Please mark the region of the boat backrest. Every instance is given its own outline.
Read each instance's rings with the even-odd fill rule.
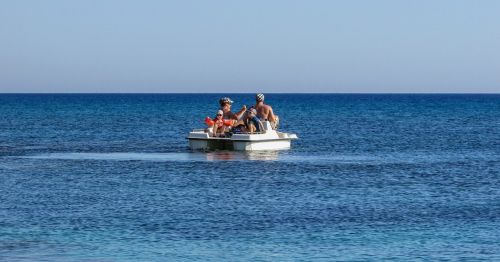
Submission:
[[[266,131],[268,130],[272,130],[272,127],[270,122],[268,121],[263,121],[264,130]]]

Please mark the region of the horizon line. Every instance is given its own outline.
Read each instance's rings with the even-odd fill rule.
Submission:
[[[121,94],[125,95],[130,94],[171,94],[253,94],[257,93],[243,92],[0,92],[0,95],[10,95],[8,94],[17,95],[44,94],[51,95],[49,94],[79,95],[90,94],[94,95],[103,94]],[[430,95],[455,94],[459,95],[464,94],[474,95],[472,94],[496,95],[500,94],[500,92],[261,92],[267,94],[357,94],[361,95],[366,94],[400,94],[413,95],[411,94],[420,95]]]

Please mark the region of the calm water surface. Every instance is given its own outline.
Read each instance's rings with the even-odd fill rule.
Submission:
[[[500,260],[500,95],[382,95],[268,94],[266,99],[282,119],[282,130],[297,133],[300,138],[289,151],[249,153],[231,152],[191,152],[187,147],[186,133],[191,129],[203,127],[203,117],[215,115],[219,94],[171,95],[135,95],[0,95],[0,261],[195,261],[398,260]],[[243,104],[251,105],[253,94],[231,95],[236,110]]]

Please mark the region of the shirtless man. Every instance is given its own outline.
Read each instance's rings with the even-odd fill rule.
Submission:
[[[223,112],[223,118],[226,119],[231,119],[238,120],[243,114],[246,110],[246,106],[244,105],[241,109],[241,110],[236,113],[231,112],[231,106],[233,102],[230,98],[226,97],[224,97],[219,100],[220,108]]]
[[[270,105],[264,104],[264,95],[260,93],[261,94],[256,94],[256,103],[254,108],[257,110],[257,116],[260,120],[264,121],[268,120],[275,129],[278,123],[278,118],[274,113],[272,108]]]

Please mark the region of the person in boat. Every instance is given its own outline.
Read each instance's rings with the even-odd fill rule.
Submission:
[[[261,121],[257,116],[257,112],[255,108],[251,108],[246,112],[245,127],[246,132],[251,133],[255,133],[255,132],[259,133],[264,131],[264,127]]]
[[[236,120],[240,119],[245,112],[247,108],[246,109],[246,105],[242,105],[244,106],[236,113],[234,113],[231,111],[231,107],[233,103],[233,101],[228,97],[224,97],[219,100],[220,108],[223,112],[223,118],[225,119],[229,119]]]
[[[222,110],[218,110],[217,114],[213,122],[213,129],[212,133],[214,137],[223,137],[225,133],[225,128],[223,116],[223,112]]]
[[[279,122],[279,117],[275,115],[271,106],[264,103],[264,94],[260,93],[255,95],[257,96],[255,97],[256,101],[255,108],[257,112],[257,117],[262,121],[268,121],[270,122],[273,129],[277,129]]]
[[[256,110],[252,107],[244,113],[244,116],[233,125],[231,132],[237,134],[246,133],[263,132],[264,129],[263,124],[257,116],[256,118]]]

